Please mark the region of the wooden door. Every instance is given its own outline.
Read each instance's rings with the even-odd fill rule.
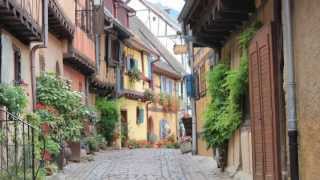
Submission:
[[[259,30],[249,46],[249,73],[250,95],[251,119],[253,154],[253,176],[255,180],[279,180],[279,158],[278,156],[279,150],[277,130],[278,128],[277,121],[278,123],[277,103],[276,99],[277,77],[276,59],[273,53],[273,24],[267,24]]]
[[[123,140],[126,142],[121,142],[123,147],[125,145],[127,140],[128,140],[128,122],[127,111],[125,110],[121,110],[121,132],[123,137],[126,137]]]

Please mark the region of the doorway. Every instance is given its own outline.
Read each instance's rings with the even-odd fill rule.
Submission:
[[[122,147],[126,146],[127,145],[128,137],[128,123],[127,110],[121,110],[121,143]]]

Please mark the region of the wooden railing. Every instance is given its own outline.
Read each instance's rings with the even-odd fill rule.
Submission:
[[[91,61],[90,63],[96,64],[95,63],[95,47],[94,40],[91,39],[87,33],[83,31],[80,27],[76,27],[75,32],[73,44],[73,48],[82,55],[83,55]]]
[[[17,7],[24,11],[27,16],[31,18],[36,22],[39,27],[43,24],[41,22],[42,20],[42,0],[2,0],[5,2],[7,1]]]

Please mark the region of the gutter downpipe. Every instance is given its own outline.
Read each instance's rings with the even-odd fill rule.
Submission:
[[[151,102],[147,102],[146,107],[146,112],[147,122],[148,124],[149,114],[149,105],[153,103]],[[151,69],[151,74],[153,72],[153,64],[154,64],[159,61],[160,61],[160,58],[157,58],[157,59],[151,62],[151,67],[150,65]],[[153,80],[153,76],[151,75],[151,81],[152,89],[154,92]],[[149,141],[149,137],[147,137],[148,139]]]
[[[283,28],[284,46],[284,58],[287,63],[287,76],[288,80],[287,87],[287,105],[288,127],[289,148],[290,168],[290,175],[292,180],[299,180],[299,174],[298,151],[298,143],[297,139],[298,139],[297,123],[296,100],[296,87],[294,63],[293,54],[293,36],[292,21],[291,2],[293,1],[287,0],[282,0],[282,8],[283,6],[282,15]]]
[[[48,0],[43,0],[42,9],[43,16],[42,19],[43,22],[42,27],[43,40],[41,44],[38,44],[32,47],[30,54],[31,62],[31,76],[32,92],[32,96],[33,110],[37,109],[36,108],[36,100],[37,102],[36,93],[36,69],[35,54],[38,49],[47,48],[48,40]]]
[[[195,99],[193,94],[190,99],[192,115],[192,154],[195,155],[197,154],[197,127],[196,112],[195,107],[196,109],[195,103]],[[187,37],[186,39],[188,43],[188,53],[191,70],[191,74],[193,78],[194,75],[193,69],[194,63],[193,47],[192,40],[192,32],[189,25],[186,28]]]

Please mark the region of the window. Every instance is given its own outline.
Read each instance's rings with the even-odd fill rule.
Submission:
[[[129,71],[133,69],[138,69],[138,64],[137,60],[136,60],[132,58],[129,59],[128,69]]]
[[[168,78],[164,76],[159,77],[161,78],[160,81],[160,88],[162,93],[167,93],[165,94],[173,95],[173,93],[175,90],[175,84],[173,80]]]
[[[144,123],[144,109],[139,107],[137,107],[136,110],[136,124],[139,124],[137,125],[142,124]]]
[[[20,84],[22,80],[21,77],[21,56],[20,49],[16,48],[14,48],[14,77],[15,83],[16,83]]]
[[[76,25],[82,29],[84,31],[90,34],[93,33],[93,10],[92,12],[93,6],[93,1],[91,0],[76,0]]]
[[[119,48],[119,44],[118,40],[112,40],[111,43],[111,56],[112,60],[117,61],[119,61],[119,50],[118,52]]]

